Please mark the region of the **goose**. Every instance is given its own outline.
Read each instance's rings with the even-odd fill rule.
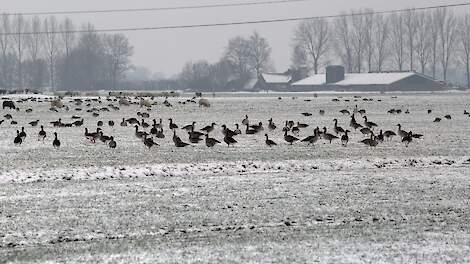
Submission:
[[[196,122],[194,121],[193,120],[192,124],[189,124],[182,127],[183,130],[189,131],[193,131],[195,127]]]
[[[93,112],[92,115],[93,117],[97,117],[101,114],[94,112]]]
[[[223,128],[222,131],[223,135],[225,136],[232,137],[238,134],[236,134],[236,133],[228,128],[227,127],[224,123],[221,127]]]
[[[161,117],[159,120],[159,123],[155,126],[158,128],[163,128],[162,119]]]
[[[55,148],[59,148],[61,144],[60,140],[58,138],[57,132],[54,132],[54,135],[55,137],[53,141],[53,147]]]
[[[291,130],[293,134],[298,135],[300,131],[300,128],[297,126],[293,127],[292,126]]]
[[[234,145],[234,144],[238,143],[233,137],[226,135],[225,134],[224,141],[227,145],[229,147],[230,145]]]
[[[417,134],[413,133],[412,136],[414,138],[419,139],[424,136],[421,134]]]
[[[22,126],[21,131],[19,135],[22,139],[24,141],[27,135],[24,129],[24,126],[23,128]]]
[[[368,135],[373,133],[372,130],[366,127],[362,128],[361,127],[360,132],[364,135]]]
[[[41,129],[38,134],[38,141],[42,140],[43,141],[45,140],[46,136],[46,131],[45,133],[44,128],[41,124]]]
[[[322,116],[325,115],[325,110],[319,110],[319,114]]]
[[[6,120],[0,120],[0,126],[4,121]]]
[[[216,139],[212,138],[211,139],[207,133],[205,136],[205,142],[207,147],[211,147],[210,148],[215,146],[216,144],[221,143],[221,142]]]
[[[4,115],[4,119],[5,118],[8,120],[12,119],[12,115],[11,114],[8,114]]]
[[[178,124],[177,126],[174,122],[173,124],[173,119],[171,118],[167,119],[170,121],[169,126],[170,130],[173,130],[178,128]]]
[[[345,147],[347,146],[349,139],[348,133],[351,131],[347,130],[343,132],[345,133],[344,134],[341,138],[342,145]]]
[[[103,124],[103,120],[102,122],[101,120],[97,122],[97,126],[100,127],[102,127],[104,123]]]
[[[116,141],[115,141],[113,136],[111,136],[109,141],[108,143],[108,147],[112,149],[115,149],[117,145]]]
[[[377,146],[378,144],[377,139],[376,141],[374,134],[373,136],[373,132],[370,136],[370,138],[365,139],[361,141],[360,142],[366,145],[373,147]]]
[[[143,140],[144,145],[150,149],[154,146],[158,146],[159,145],[155,142],[154,141],[151,137],[147,137],[147,135],[144,135]]]
[[[239,128],[239,124],[237,124],[239,123],[235,124],[236,128],[234,131],[237,135],[240,135],[242,133],[240,129]]]
[[[392,131],[388,130],[384,132],[384,137],[390,140],[395,136],[396,136],[396,133]]]
[[[303,123],[297,122],[297,127],[301,128],[305,128],[310,127],[308,126],[310,125],[306,124]]]
[[[332,140],[337,139],[338,139],[338,137],[329,133],[327,133],[327,128],[325,127],[322,129],[324,130],[322,136],[322,138],[328,141],[329,141],[330,145],[332,142]]]
[[[408,108],[405,112],[405,114],[410,114],[410,112]]]
[[[71,123],[77,127],[79,127],[83,125],[84,121],[84,119],[80,119],[82,120],[73,121],[75,122]]]
[[[122,120],[120,124],[121,127],[123,127],[127,126],[128,123],[127,122],[124,117],[123,119],[122,117]]]
[[[285,122],[285,125],[282,130],[283,132],[290,131],[290,129],[287,119]]]
[[[464,110],[464,115],[470,115],[470,113],[466,110]]]
[[[97,128],[96,132],[89,133],[88,130],[88,128],[85,128],[85,137],[91,141],[91,142],[95,143],[97,138],[98,138],[100,134],[99,133],[101,129],[99,128]]]
[[[289,135],[288,136],[287,131],[285,131],[284,136],[284,140],[287,142],[291,145],[294,144],[292,143],[299,140],[299,139],[291,135]]]
[[[242,121],[242,125],[249,125],[249,122],[248,115],[245,115],[245,117]]]
[[[366,110],[362,109],[357,112],[362,115],[366,114]]]
[[[58,121],[54,121],[49,123],[52,124],[54,128],[55,127],[59,127],[62,126],[61,118],[59,118]]]
[[[212,124],[205,127],[200,130],[206,132],[206,134],[207,134],[213,131],[216,124],[216,123],[213,122]]]
[[[442,118],[436,117],[433,122],[436,123],[440,122],[442,120],[440,119]]]
[[[81,117],[80,116],[76,116],[74,115],[70,118],[73,119],[81,119]]]
[[[428,114],[431,114],[432,112],[431,108],[430,110],[429,108],[427,111]]]
[[[259,124],[257,125],[251,125],[250,127],[258,132],[263,131],[264,129],[262,123],[263,122],[259,122]]]
[[[165,138],[164,131],[163,133],[163,128],[160,128],[159,132],[158,130],[157,133],[155,135],[156,138],[160,138],[161,139]]]
[[[344,133],[345,131],[342,127],[338,126],[338,120],[336,119],[332,120],[334,121],[334,130],[336,134],[340,133]]]
[[[191,144],[181,141],[178,142],[175,142],[175,146],[179,148],[185,147]]]
[[[362,117],[364,118],[364,122],[365,126],[371,129],[374,129],[372,128],[377,127],[377,124],[373,122],[368,121],[367,116]]]
[[[108,122],[108,126],[110,127],[114,127],[115,124],[114,121],[110,120]]]
[[[252,129],[251,130],[249,126],[247,123],[245,133],[249,135],[256,134],[257,132],[256,130]]]
[[[274,142],[275,141],[269,139],[268,134],[265,134],[265,139],[266,137],[265,141],[266,145],[270,147],[278,145]]]
[[[111,139],[109,136],[104,135],[104,134],[101,130],[100,133],[99,140],[105,144]]]
[[[349,111],[345,109],[341,110],[340,113],[342,113],[344,115],[351,115],[350,111]]]
[[[135,125],[140,125],[140,122],[135,118],[130,118],[126,120],[125,120],[128,124]]]
[[[178,142],[182,141],[179,136],[178,137],[175,130],[173,130],[173,135],[172,139],[175,144]]]
[[[143,139],[144,135],[148,135],[148,133],[144,131],[139,131],[138,128],[139,128],[138,125],[133,126],[135,127],[135,134],[137,138],[142,139]]]
[[[402,127],[401,124],[397,124],[398,128],[398,132],[397,134],[402,138],[403,138],[408,135],[408,132],[405,131],[400,128]]]
[[[268,121],[269,122],[268,127],[271,131],[276,129],[276,126],[273,121],[271,117]]]
[[[445,115],[444,118],[448,119],[446,120],[451,120],[452,119],[451,115],[447,114],[449,115]]]
[[[155,135],[157,134],[159,130],[156,128],[156,124],[154,121],[154,125],[153,123],[152,127],[150,131],[150,134]]]
[[[21,145],[23,141],[20,135],[19,129],[18,131],[17,129],[17,134],[15,138],[14,139],[14,144],[17,146]]]
[[[380,130],[379,134],[376,139],[377,139],[377,141],[383,142],[384,141],[384,137],[383,130]]]
[[[408,145],[412,142],[413,136],[412,131],[411,131],[406,134],[408,135],[405,135],[402,139],[402,143],[405,143],[405,146],[408,147]]]
[[[150,125],[147,123],[146,123],[144,119],[142,119],[141,124],[142,127],[144,128],[148,128]]]
[[[304,116],[308,116],[306,117],[311,116],[312,116],[312,114],[307,112],[302,112],[304,113],[300,113]]]
[[[320,136],[318,128],[315,128],[314,131],[314,135],[309,136],[301,140],[301,142],[308,142],[309,144],[310,146],[310,144],[314,145],[320,138]]]
[[[40,120],[36,120],[36,121],[29,122],[29,125],[33,126],[31,127],[36,127],[38,125],[39,121]]]
[[[292,128],[295,124],[295,122],[291,120],[289,120],[287,124],[289,128]]]

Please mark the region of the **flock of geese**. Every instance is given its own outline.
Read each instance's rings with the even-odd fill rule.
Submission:
[[[181,148],[204,142],[207,147],[211,148],[219,144],[225,144],[229,147],[238,143],[238,137],[243,135],[247,136],[264,133],[265,144],[271,148],[279,144],[269,137],[267,131],[275,132],[281,130],[283,134],[283,139],[287,144],[292,145],[297,142],[302,142],[313,146],[322,140],[326,143],[340,142],[342,146],[346,147],[350,141],[352,130],[361,134],[363,139],[359,142],[367,146],[374,147],[385,141],[390,141],[395,137],[399,137],[401,142],[407,147],[415,139],[423,138],[422,134],[405,130],[399,123],[396,130],[388,130],[380,129],[377,123],[370,120],[365,109],[358,109],[357,105],[351,111],[346,109],[339,111],[342,115],[349,116],[350,120],[347,128],[342,128],[336,118],[332,120],[332,129],[315,127],[312,134],[304,138],[299,137],[301,130],[307,131],[310,125],[288,119],[280,128],[271,118],[267,120],[266,128],[262,122],[253,122],[246,114],[240,123],[231,128],[224,124],[220,125],[223,138],[214,138],[217,124],[212,123],[198,129],[195,122],[182,126],[178,125],[171,117],[163,124],[163,119],[147,121],[150,116],[148,112],[137,112],[138,117],[124,118],[117,123],[112,120],[105,122],[101,120],[97,121],[97,130],[91,131],[85,126],[83,136],[91,143],[101,142],[113,149],[118,145],[113,135],[104,135],[103,126],[113,127],[116,125],[133,128],[135,137],[142,141],[143,145],[149,149],[159,145],[158,140],[166,137],[165,130],[171,131],[172,141],[176,147]],[[98,117],[100,112],[105,112],[111,109],[118,111],[119,107],[111,103],[106,107],[97,108],[91,106],[92,101],[102,103],[101,99],[75,99],[69,102],[79,106],[85,103],[89,109],[85,111],[89,113],[94,117]],[[60,119],[49,123],[54,128],[83,127],[85,118],[73,114],[72,118],[73,122],[64,122]],[[13,142],[18,147],[25,142],[27,135],[24,126],[16,132]],[[48,136],[43,123],[37,135],[37,140],[44,142]],[[58,149],[61,145],[57,131],[53,133],[52,146]],[[28,123],[32,128],[40,125],[40,120],[35,120]],[[392,109],[387,112],[393,114],[400,114],[402,110]],[[178,135],[183,130],[187,135],[187,139],[183,139]],[[7,119],[12,119],[12,115],[9,113],[3,116]],[[117,99],[106,98],[107,100],[116,103]],[[300,113],[305,116],[311,116],[312,113]],[[320,110],[320,115],[324,115],[326,111]],[[26,113],[31,113],[33,109],[27,109]],[[447,115],[443,118],[451,119],[451,115]],[[81,111],[81,108],[75,108],[75,111]],[[57,109],[51,109],[49,109],[57,113]],[[12,120],[10,124],[18,124]],[[428,110],[429,115],[433,110]],[[1,124],[6,120],[0,120]],[[441,121],[436,118],[435,122]],[[464,114],[469,115],[466,110]],[[405,113],[410,113],[407,109]]]

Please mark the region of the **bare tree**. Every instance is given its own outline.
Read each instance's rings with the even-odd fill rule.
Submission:
[[[378,14],[380,15],[376,15],[375,22],[375,26],[373,27],[375,30],[374,46],[376,47],[376,55],[377,71],[380,72],[382,71],[385,61],[388,55],[388,48],[387,44],[389,39],[390,31],[389,23],[388,19],[383,16],[384,15]]]
[[[133,48],[130,44],[128,39],[122,34],[115,34],[111,35],[105,35],[104,39],[105,41],[105,49],[110,61],[110,72],[112,83],[112,88],[115,89],[117,88],[117,84],[121,79],[123,75],[131,66],[130,62],[130,58],[133,53]]]
[[[56,59],[58,51],[57,35],[58,33],[58,25],[57,21],[55,17],[51,16],[51,17],[45,19],[43,24],[44,28],[45,38],[45,50],[46,56],[48,60],[48,64],[50,80],[50,86],[52,91],[56,90],[55,89],[55,71]]]
[[[435,80],[436,78],[438,54],[439,31],[439,27],[437,17],[437,9],[436,11],[428,13],[428,20],[430,23],[430,36],[431,58],[431,66],[432,76]]]
[[[355,71],[360,73],[362,71],[362,67],[363,55],[366,45],[365,46],[366,39],[367,27],[370,26],[366,24],[366,20],[364,15],[359,15],[358,13],[362,13],[361,9],[357,14],[356,12],[353,11],[351,16],[352,22],[352,44],[354,51],[355,58],[356,62]],[[365,12],[369,12],[367,9]]]
[[[249,47],[249,41],[248,41],[242,37],[236,37],[229,40],[229,43],[226,49],[224,56],[224,60],[227,60],[235,66],[235,69],[238,76],[237,77],[241,80],[246,80],[251,77],[249,65],[249,58],[250,54]]]
[[[29,75],[27,79],[28,81],[28,85],[32,87],[38,88],[41,86],[40,79],[39,75],[41,75],[41,71],[40,66],[38,62],[41,49],[43,35],[41,33],[41,23],[40,18],[36,16],[31,19],[28,30],[31,34],[26,34],[26,45],[28,49],[30,58],[31,60],[31,64],[27,73]]]
[[[453,55],[453,47],[455,44],[457,29],[456,31],[457,22],[456,18],[454,14],[450,9],[442,8],[437,10],[436,16],[439,27],[438,31],[440,40],[441,50],[440,48],[441,56],[440,56],[443,75],[443,80],[447,82],[447,74],[450,61]]]
[[[249,44],[248,51],[249,55],[248,62],[251,69],[255,71],[257,77],[259,77],[263,71],[271,70],[271,49],[266,39],[262,37],[256,32],[250,37],[248,42]]]
[[[75,30],[75,26],[70,18],[65,18],[62,22],[59,27],[61,32],[60,35],[60,40],[62,41],[62,45],[64,49],[64,55],[68,57],[75,44],[76,36],[74,32]]]
[[[348,73],[353,71],[353,54],[352,35],[347,16],[343,15],[335,21],[336,36],[337,40],[335,43],[335,47],[337,50],[343,62],[346,65]]]
[[[9,73],[8,66],[8,62],[7,64],[8,59],[9,51],[11,47],[11,36],[8,34],[11,33],[10,17],[6,14],[2,14],[1,16],[0,27],[0,38],[1,60],[1,82],[0,84],[5,87],[7,87],[10,85],[9,80],[8,71]]]
[[[465,64],[466,74],[467,88],[470,89],[470,15],[466,14],[465,16],[461,18],[459,25],[459,40],[461,45],[461,49],[463,57],[462,60]]]
[[[27,23],[24,18],[23,15],[19,14],[14,16],[13,23],[13,30],[15,31],[13,35],[12,35],[16,46],[17,64],[17,85],[19,89],[23,89],[23,64],[24,44],[25,36],[24,32],[27,27]]]
[[[305,68],[303,67],[308,67],[308,61],[306,53],[303,47],[296,44],[294,44],[293,51],[291,57],[292,66],[294,69]]]
[[[365,20],[365,37],[366,55],[367,67],[369,72],[373,71],[372,66],[374,54],[374,37],[375,15],[371,12],[367,13],[364,18]]]
[[[407,37],[408,51],[410,67],[409,66],[410,71],[414,71],[414,62],[415,40],[415,36],[418,29],[416,23],[416,11],[413,9],[408,9],[404,14],[404,22],[405,24]]]
[[[431,26],[432,22],[427,15],[423,12],[416,13],[416,27],[417,27],[415,48],[417,58],[420,65],[420,69],[421,73],[425,74],[427,64],[428,64],[431,54]]]
[[[318,70],[322,60],[328,51],[329,47],[329,25],[327,20],[323,19],[314,19],[310,20],[305,20],[300,23],[297,28],[294,39],[296,49],[302,49],[302,51],[296,51],[303,53],[306,57],[307,61],[311,64],[315,74],[318,74]]]
[[[403,71],[404,62],[405,58],[405,29],[403,15],[398,13],[395,13],[390,16],[391,27],[392,27],[391,45],[393,57],[397,68],[399,71]]]

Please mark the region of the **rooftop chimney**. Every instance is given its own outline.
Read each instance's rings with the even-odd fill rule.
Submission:
[[[343,66],[337,65],[326,66],[326,82],[327,84],[334,83],[344,80],[345,76],[345,70]]]

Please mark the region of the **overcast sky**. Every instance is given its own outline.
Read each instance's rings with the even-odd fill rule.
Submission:
[[[292,35],[296,22],[235,26],[215,28],[169,30],[157,31],[146,31],[125,33],[130,39],[135,48],[133,63],[138,66],[144,66],[155,72],[159,72],[169,76],[178,73],[186,61],[204,59],[213,62],[217,61],[221,56],[229,38],[239,35],[247,36],[256,30],[263,36],[267,38],[273,50],[273,60],[278,71],[283,71],[289,67]],[[93,23],[97,29],[107,28],[176,25],[198,23],[207,23],[295,17],[338,14],[342,11],[347,11],[353,8],[372,8],[376,10],[381,10],[463,2],[462,0],[355,0],[315,0],[304,2],[259,6],[215,8],[200,10],[186,10],[149,12],[145,13],[93,14],[68,15],[78,24],[88,22]],[[260,0],[115,0],[15,0],[0,0],[0,12],[64,11],[70,10],[109,9],[159,7],[237,2],[252,2]]]

